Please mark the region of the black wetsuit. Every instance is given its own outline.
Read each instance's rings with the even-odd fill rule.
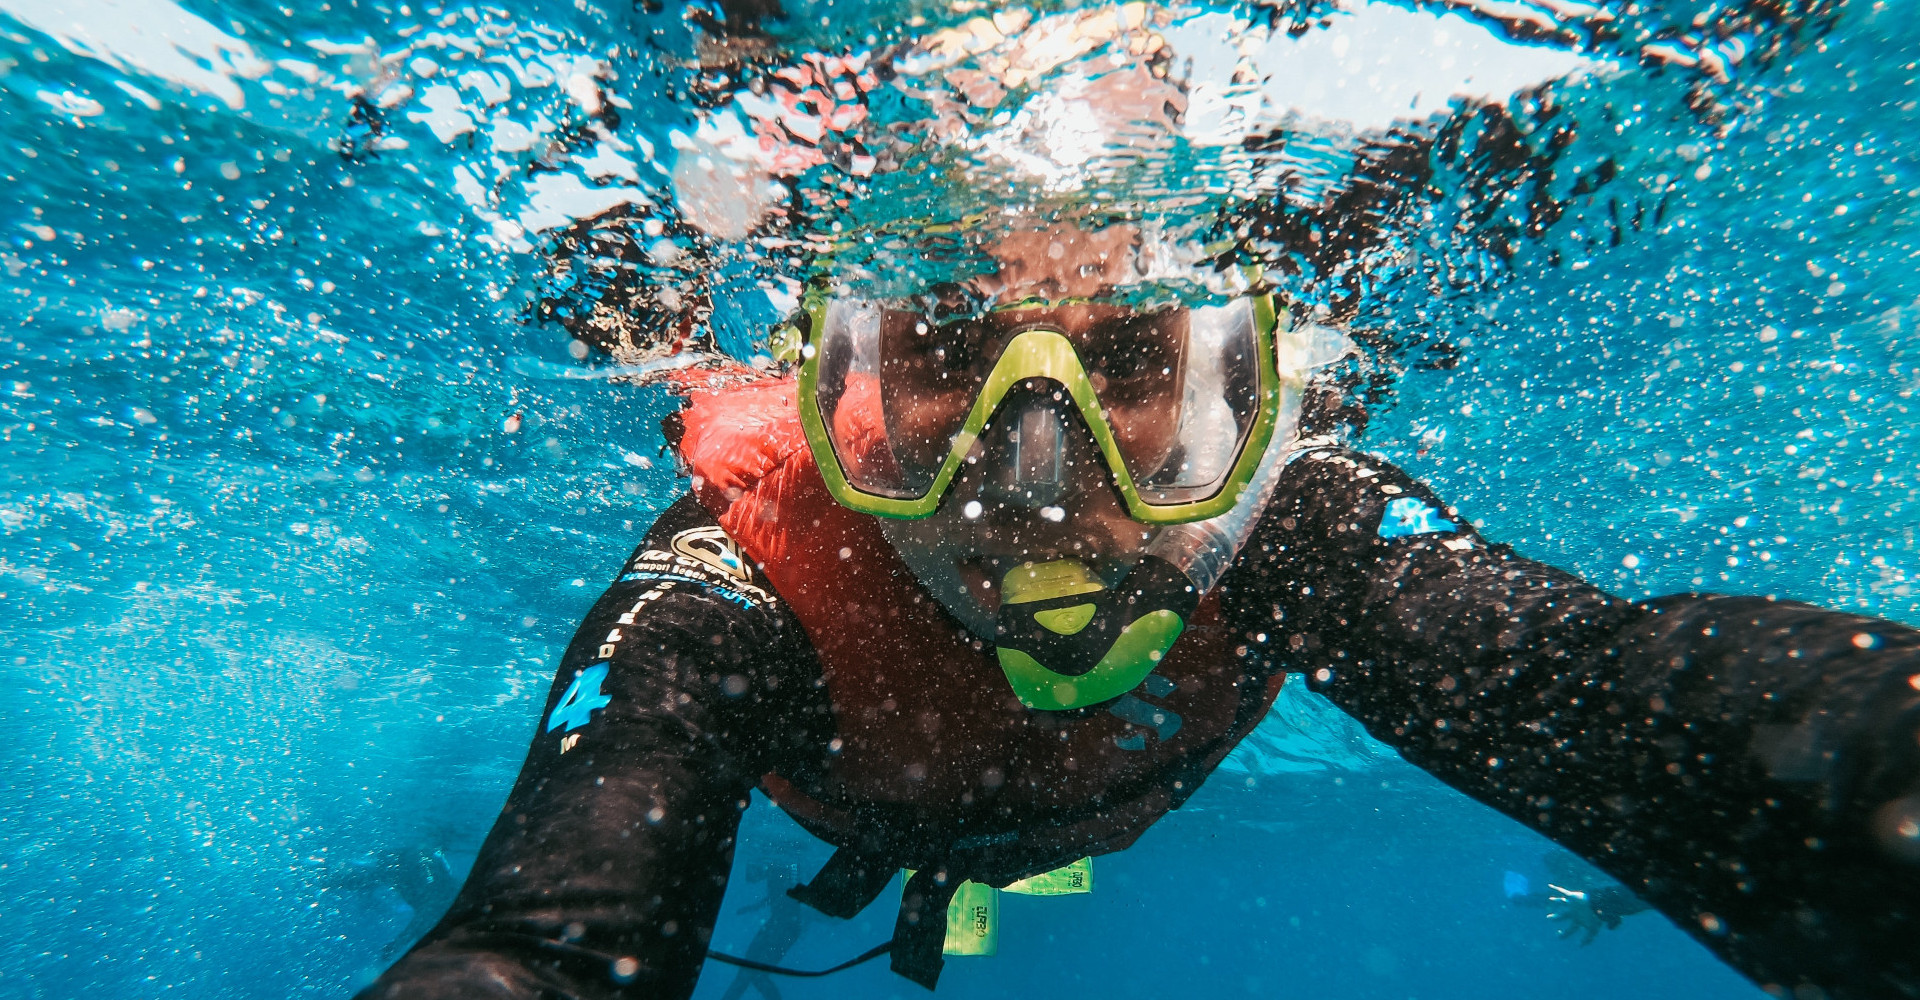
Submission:
[[[1818,986],[1834,997],[1920,997],[1920,842],[1900,825],[1920,820],[1920,633],[1894,623],[1765,598],[1683,595],[1632,603],[1485,541],[1418,482],[1370,455],[1324,447],[1292,460],[1256,532],[1221,585],[1223,614],[1246,643],[1239,656],[1252,677],[1295,671],[1415,765],[1557,841],[1611,874],[1762,986]],[[562,754],[555,739],[539,738],[461,894],[442,924],[363,995],[378,998],[684,997],[692,992],[726,884],[738,819],[760,774],[803,776],[820,768],[834,729],[816,657],[785,603],[744,601],[718,587],[666,590],[631,626],[607,677],[592,751]],[[546,707],[551,714],[618,618],[650,584],[617,582],[590,612],[561,665]],[[713,519],[688,496],[661,515],[648,544]]]

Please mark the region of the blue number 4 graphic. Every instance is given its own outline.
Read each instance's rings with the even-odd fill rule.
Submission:
[[[550,732],[564,725],[567,731],[591,722],[591,713],[607,706],[612,698],[601,693],[601,685],[608,673],[609,665],[604,662],[590,666],[577,675],[549,716],[546,731]]]

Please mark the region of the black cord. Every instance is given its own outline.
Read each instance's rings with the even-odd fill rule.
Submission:
[[[796,970],[742,958],[711,950],[705,955],[708,959],[756,971],[795,977],[820,977],[836,973],[862,964],[891,951],[894,943],[890,940],[877,945],[861,955],[835,966],[821,970]]]
[[[823,970],[796,970],[742,958],[711,950],[705,954],[708,959],[755,971],[794,977],[823,977],[860,965],[891,951],[894,945],[893,940],[888,940],[845,962]],[[611,964],[616,960],[611,956],[566,942],[513,932],[492,932],[473,935],[469,940],[495,940],[537,947],[551,952],[603,962]]]

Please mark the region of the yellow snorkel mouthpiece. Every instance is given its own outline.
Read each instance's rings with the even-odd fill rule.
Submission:
[[[1058,711],[1082,708],[1120,697],[1144,681],[1179,637],[1198,602],[1199,592],[1173,564],[1148,554],[1117,587],[1107,588],[1083,561],[1071,559],[1022,564],[1004,575],[995,646],[999,662],[1018,699],[1029,708]]]

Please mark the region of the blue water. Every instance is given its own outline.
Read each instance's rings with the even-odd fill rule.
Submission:
[[[401,891],[353,873],[439,848],[456,870],[468,863],[518,768],[543,692],[574,624],[650,520],[679,490],[658,429],[668,396],[599,378],[559,327],[530,321],[544,293],[540,234],[516,225],[539,199],[541,143],[522,148],[487,122],[439,139],[429,88],[484,68],[463,90],[473,118],[503,115],[534,131],[592,124],[565,86],[571,68],[601,59],[635,170],[627,189],[661,200],[675,131],[693,128],[680,20],[578,5],[413,10],[397,3],[51,5],[8,0],[0,12],[0,582],[8,641],[0,748],[0,900],[15,932],[0,949],[0,996],[339,997],[368,981],[416,909]],[[1364,443],[1426,478],[1490,536],[1631,597],[1693,589],[1779,594],[1917,622],[1913,326],[1919,33],[1901,6],[1853,3],[1723,84],[1629,59],[1557,90],[1552,125],[1577,125],[1549,187],[1565,209],[1500,255],[1485,250],[1490,191],[1532,191],[1531,180],[1437,153],[1423,216],[1403,217],[1360,306],[1376,403]],[[1196,995],[1433,998],[1759,995],[1656,914],[1636,917],[1582,949],[1506,898],[1509,871],[1542,885],[1551,845],[1428,780],[1309,701],[1292,698],[1199,795],[1124,854],[1099,860],[1091,896],[1006,899],[1001,955],[953,961],[943,991],[956,995]],[[748,358],[773,307],[736,257],[715,281],[717,347]],[[749,811],[737,869],[792,862],[804,876],[825,853],[764,804]],[[792,961],[823,966],[885,936],[879,908],[848,926],[811,922]],[[780,984],[786,996],[909,996],[914,988],[871,967],[825,982]],[[797,42],[840,46],[904,21],[900,7],[871,2]],[[738,882],[715,943],[744,948],[763,886]],[[379,136],[349,127],[354,86],[391,103]],[[1714,7],[1673,3],[1645,19],[1719,25]],[[795,24],[818,25],[825,5],[795,5]],[[700,989],[717,998],[733,974],[721,968]],[[1721,110],[1688,109],[1696,83]],[[1582,196],[1578,176],[1611,177]]]

